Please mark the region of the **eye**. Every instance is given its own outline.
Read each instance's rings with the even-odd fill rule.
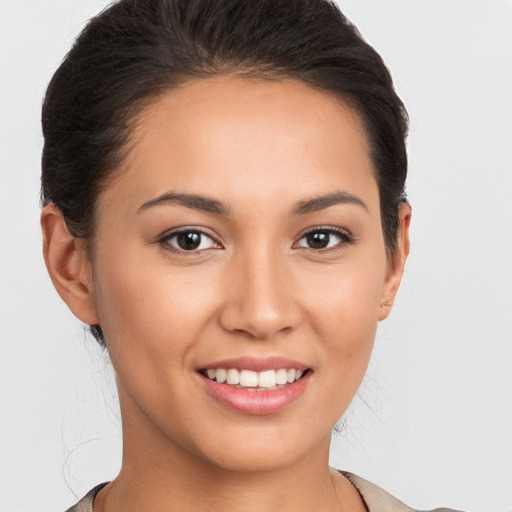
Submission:
[[[192,229],[183,229],[181,230],[172,232],[164,236],[160,241],[160,243],[170,250],[178,252],[196,252],[213,248],[220,248],[220,245],[213,240],[210,236],[200,230]]]
[[[344,230],[332,228],[316,228],[304,234],[299,240],[297,244],[300,247],[316,250],[334,249],[339,246],[350,244],[353,240],[352,236]]]

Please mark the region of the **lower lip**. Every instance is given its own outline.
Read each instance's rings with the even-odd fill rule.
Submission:
[[[219,402],[231,409],[241,413],[253,415],[265,415],[274,414],[280,412],[300,398],[305,391],[310,379],[311,372],[307,372],[303,377],[293,383],[285,385],[277,389],[260,391],[240,388],[214,381],[198,373],[208,393]]]

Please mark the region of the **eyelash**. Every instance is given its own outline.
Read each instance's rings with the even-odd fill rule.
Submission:
[[[188,251],[188,250],[178,248],[171,245],[170,241],[175,238],[182,234],[196,234],[209,239],[216,245],[221,249],[221,246],[214,238],[204,231],[200,229],[189,227],[191,228],[186,227],[180,228],[167,233],[158,240],[158,242],[165,250],[182,255],[188,256],[192,256],[197,255],[201,252],[209,249],[197,249]]]
[[[354,236],[346,230],[330,226],[317,226],[302,233],[298,239],[293,245],[294,248],[310,250],[320,254],[340,249],[355,242]],[[223,248],[215,239],[203,230],[190,227],[177,229],[167,233],[158,239],[158,242],[165,250],[182,255],[191,256],[197,255],[202,252],[211,248],[188,250],[178,248],[171,245],[170,241],[182,234],[196,234],[210,239],[218,248]],[[334,235],[341,240],[335,246],[331,247],[315,249],[310,247],[296,246],[303,238],[315,233],[321,233],[330,235]]]
[[[355,242],[355,238],[351,233],[344,229],[330,226],[316,226],[313,228],[311,228],[301,234],[298,240],[300,241],[307,236],[311,234],[318,233],[322,233],[336,236],[341,240],[335,246],[321,249],[316,249],[304,247],[300,247],[300,248],[312,250],[316,253],[320,253],[321,254],[326,252],[333,251],[341,249],[345,246],[353,244]],[[294,246],[297,244],[295,242]]]

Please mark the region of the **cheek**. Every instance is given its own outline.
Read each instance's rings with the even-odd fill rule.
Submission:
[[[307,294],[308,304],[304,310],[314,311],[311,318],[315,320],[315,327],[325,333],[330,333],[341,341],[362,338],[375,331],[379,313],[382,293],[386,276],[386,261],[384,252],[377,258],[369,250],[370,254],[358,253],[352,258],[348,258],[341,264],[320,275],[320,279],[315,279]]]
[[[115,360],[126,354],[131,357],[121,357],[127,364],[142,357],[151,360],[158,369],[167,360],[187,351],[189,347],[199,334],[210,316],[213,291],[207,288],[201,288],[200,283],[207,282],[208,277],[200,273],[191,280],[188,272],[178,269],[173,269],[162,263],[160,259],[157,265],[149,257],[140,258],[135,254],[131,256],[125,252],[122,257],[114,258],[111,252],[109,260],[99,261],[95,274],[95,290],[101,324],[111,356]],[[116,265],[112,265],[110,261],[116,261]]]
[[[340,411],[344,412],[364,376],[370,357],[374,342],[380,308],[381,296],[386,273],[385,256],[383,252],[382,258],[365,258],[364,255],[350,264],[334,269],[331,276],[324,276],[322,287],[316,286],[316,292],[309,295],[308,304],[304,309],[310,312],[310,324],[315,332],[315,337],[323,341],[326,349],[323,353],[322,365],[329,374],[328,382],[341,407]]]
[[[379,301],[379,295],[375,289],[365,289],[359,281],[355,286],[347,284],[331,291],[329,295],[330,300],[323,303],[318,301],[316,305],[317,310],[315,327],[319,333],[319,337],[324,340],[328,348],[326,352],[330,360],[331,367],[340,372],[347,380],[351,380],[349,376],[353,378],[364,373],[372,350],[377,326],[377,305]]]

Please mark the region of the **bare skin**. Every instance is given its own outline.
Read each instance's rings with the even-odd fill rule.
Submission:
[[[293,81],[253,82],[226,76],[190,82],[166,93],[143,111],[132,138],[134,144],[113,181],[100,193],[92,259],[81,242],[70,237],[58,209],[49,204],[42,212],[45,260],[56,289],[79,319],[102,327],[116,373],[122,415],[124,451],[122,470],[116,479],[99,493],[94,504],[95,512],[203,510],[286,511],[365,511],[359,492],[341,475],[328,467],[330,432],[353,398],[366,371],[378,322],[386,317],[399,286],[408,252],[409,205],[401,205],[398,247],[392,257],[387,254],[381,226],[379,196],[365,136],[357,115],[333,97]],[[257,360],[279,356],[299,362],[309,369],[304,392],[280,409],[262,414],[236,410],[213,397],[201,371],[218,361],[249,356]],[[197,246],[183,245],[183,235],[196,237]]]

